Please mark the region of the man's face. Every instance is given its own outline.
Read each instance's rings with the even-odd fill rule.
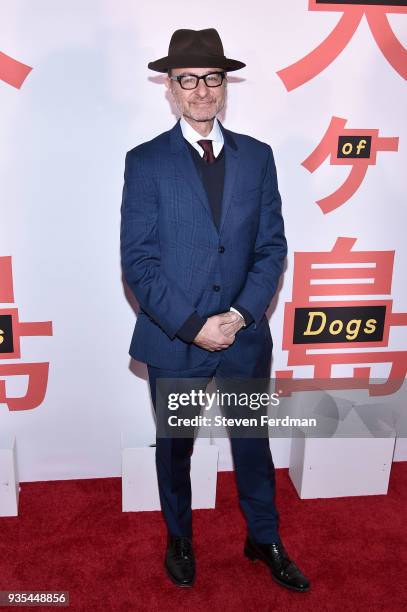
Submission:
[[[189,90],[183,90],[178,82],[167,78],[166,84],[172,94],[178,109],[182,115],[198,122],[203,122],[211,120],[221,111],[225,104],[226,86],[226,77],[220,87],[207,87],[203,79],[199,80],[199,84],[195,89]],[[222,72],[222,68],[174,68],[171,72],[171,76],[175,76],[189,74],[200,76],[216,72]]]

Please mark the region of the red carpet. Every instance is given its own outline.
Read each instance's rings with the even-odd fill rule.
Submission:
[[[20,516],[16,518],[0,518],[0,590],[69,590],[71,605],[67,609],[75,611],[206,611],[248,611],[265,612],[273,610],[324,611],[405,610],[407,605],[407,503],[407,462],[393,464],[389,495],[326,500],[299,500],[285,469],[277,470],[277,500],[281,518],[281,534],[288,552],[312,582],[312,590],[307,593],[290,592],[274,584],[264,564],[253,564],[242,556],[245,527],[243,517],[238,509],[233,473],[219,473],[217,510],[194,511],[194,534],[197,563],[197,580],[193,589],[181,589],[169,583],[162,566],[165,531],[160,513],[121,513],[121,484],[119,478],[35,483],[23,483],[20,500]],[[35,610],[50,610],[41,606]]]

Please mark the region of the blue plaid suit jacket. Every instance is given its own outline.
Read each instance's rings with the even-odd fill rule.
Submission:
[[[271,147],[251,137],[233,132],[223,127],[225,154],[225,180],[219,232],[214,222],[207,197],[178,121],[172,129],[130,150],[126,155],[120,231],[122,269],[124,277],[140,306],[129,351],[133,358],[161,368],[184,369],[200,365],[209,353],[195,344],[185,342],[177,336],[177,331],[194,311],[205,317],[228,310],[236,302],[252,314],[254,321],[237,333],[234,343],[222,352],[233,353],[234,359],[255,360],[262,351],[272,349],[272,338],[265,313],[276,291],[287,251],[275,165]]]

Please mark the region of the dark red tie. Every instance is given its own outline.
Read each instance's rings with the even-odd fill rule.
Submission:
[[[213,140],[200,140],[196,142],[201,146],[204,151],[203,159],[208,163],[211,164],[215,161],[215,157],[213,152],[212,141]]]

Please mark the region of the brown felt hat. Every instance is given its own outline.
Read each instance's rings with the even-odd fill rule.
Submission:
[[[198,67],[221,68],[225,71],[233,71],[245,67],[245,63],[225,57],[222,42],[217,30],[213,28],[199,30],[183,29],[178,29],[172,35],[167,56],[159,59],[148,64],[148,68],[160,72],[167,72],[169,68]]]

